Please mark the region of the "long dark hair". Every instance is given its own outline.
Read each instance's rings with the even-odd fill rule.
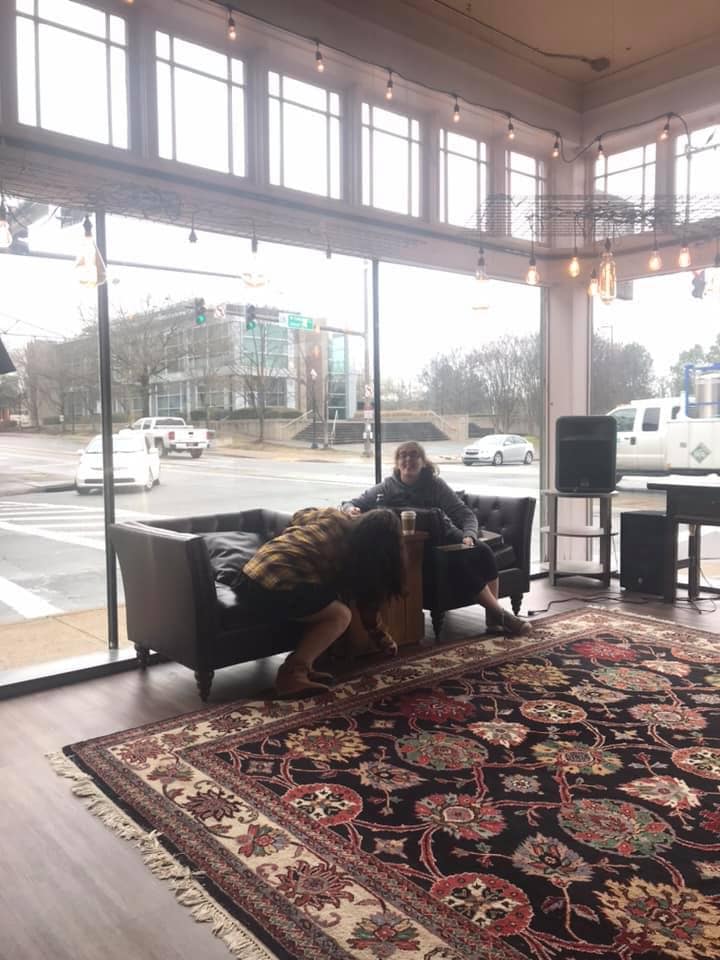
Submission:
[[[401,595],[404,590],[404,577],[405,571],[400,520],[392,510],[378,509],[368,512],[353,520],[349,536],[345,575],[343,579],[343,593],[358,604],[381,604],[391,597]]]

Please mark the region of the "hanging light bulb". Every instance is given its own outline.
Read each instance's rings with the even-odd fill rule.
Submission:
[[[604,251],[601,258],[598,288],[598,294],[603,303],[609,305],[616,298],[617,292],[616,266],[611,247],[610,239],[606,238]]]
[[[250,269],[241,273],[241,278],[245,286],[252,289],[257,289],[265,286],[268,282],[267,278],[262,271],[258,254],[258,242],[254,231],[251,240],[251,260]]]
[[[8,219],[7,211],[4,200],[4,196],[0,200],[0,249],[8,249],[12,244],[13,238]]]
[[[581,268],[577,253],[577,248],[575,251],[569,263],[568,268],[568,272],[571,278],[576,278],[579,276]]]
[[[534,255],[530,259],[528,269],[526,276],[526,282],[530,285],[538,285],[540,277]]]
[[[188,243],[194,244],[198,242],[197,234],[196,234],[194,226],[194,216],[193,214],[191,225],[191,230],[188,239]]]
[[[670,123],[671,115],[668,115],[664,126],[660,135],[660,140],[664,141],[668,139],[670,135]]]
[[[558,158],[560,155],[560,143],[559,134],[556,134],[553,146],[552,153],[552,158]]]
[[[681,269],[688,269],[691,265],[691,255],[686,240],[683,238],[682,244],[678,256],[678,267]]]
[[[662,259],[659,253],[656,240],[653,249],[648,261],[648,269],[653,272],[659,271],[662,267]]]
[[[455,95],[454,102],[454,106],[452,118],[454,123],[458,123],[460,120],[460,109],[458,100],[457,95]]]
[[[392,100],[393,96],[393,75],[392,70],[388,70],[388,78],[386,86],[385,95],[385,99],[388,101]]]
[[[590,281],[588,287],[588,296],[593,297],[597,295],[598,291],[598,279],[597,272],[595,268],[592,269]]]
[[[601,139],[599,137],[598,140],[598,144],[597,155],[598,159],[604,158],[605,154]]]
[[[508,119],[507,138],[511,141],[515,139],[515,130],[513,122],[511,115],[508,115]]]
[[[227,37],[232,41],[235,41],[237,37],[237,33],[236,26],[233,16],[231,8],[228,8]]]
[[[488,296],[490,283],[487,273],[483,247],[479,248],[475,277],[475,297],[472,306],[472,310],[484,310],[488,309],[490,305]]]
[[[332,250],[328,239],[326,246],[325,256],[328,261],[332,259]]]
[[[87,214],[83,222],[84,236],[74,265],[78,282],[82,285],[93,289],[106,281],[105,265],[93,239],[91,222]]]
[[[316,49],[315,56],[316,68],[318,72],[323,73],[325,69],[324,59],[321,51],[319,41],[316,41]]]

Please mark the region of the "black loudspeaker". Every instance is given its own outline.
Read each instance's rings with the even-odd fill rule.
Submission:
[[[637,511],[621,513],[620,546],[620,586],[630,591],[663,596],[663,573],[664,539],[666,530],[667,518],[664,513],[652,511]]]
[[[615,418],[608,416],[562,416],[556,420],[556,488],[559,492],[588,494],[612,492],[615,488],[617,428]]]

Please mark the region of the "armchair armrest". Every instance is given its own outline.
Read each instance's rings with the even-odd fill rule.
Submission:
[[[513,547],[519,568],[529,577],[530,566],[532,525],[536,502],[534,497],[499,497],[464,494],[463,499],[476,515],[481,530],[494,532],[501,535],[503,542]]]
[[[195,670],[205,667],[212,640],[219,628],[215,585],[203,536],[155,527],[135,520],[110,525],[110,536],[120,564],[125,593],[128,637],[131,643],[146,649],[151,649]]]

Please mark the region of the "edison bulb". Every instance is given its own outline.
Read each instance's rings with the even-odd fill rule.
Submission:
[[[691,265],[691,258],[688,246],[684,243],[680,250],[678,258],[678,266],[682,269],[688,269]]]
[[[577,255],[573,255],[568,267],[568,272],[571,278],[576,278],[579,276],[581,267]]]
[[[655,272],[659,271],[662,267],[662,260],[657,249],[654,249],[649,259],[648,264],[648,270]]]
[[[540,277],[537,267],[534,261],[531,261],[526,276],[526,282],[530,285],[536,286],[539,283]]]

